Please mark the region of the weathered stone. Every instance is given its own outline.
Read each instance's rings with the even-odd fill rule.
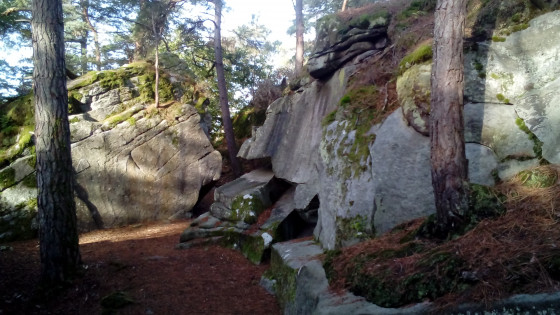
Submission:
[[[508,160],[501,162],[498,168],[498,175],[500,179],[505,180],[511,178],[520,172],[524,170],[529,169],[536,167],[540,164],[540,160],[536,159],[522,160],[524,161],[516,160]]]
[[[431,86],[431,64],[413,65],[397,79],[397,89],[398,97],[405,119],[412,128],[423,135],[429,136],[429,122]]]
[[[498,162],[494,153],[491,149],[483,145],[472,143],[466,143],[465,147],[468,164],[468,170],[469,182],[481,185],[490,186],[494,186],[496,183],[493,175],[498,166]]]
[[[244,142],[239,152],[240,157],[248,159],[271,157],[274,172],[275,176],[299,184],[316,182],[318,177],[317,166],[319,158],[318,148],[321,140],[322,128],[322,120],[324,116],[336,108],[340,99],[344,94],[347,78],[350,73],[345,69],[341,69],[327,82],[314,81],[302,92],[286,96],[275,101],[268,108],[266,121],[262,127],[258,128],[254,136],[250,139]],[[316,195],[316,189],[308,188],[309,194],[306,198],[299,196],[297,197],[310,200]]]
[[[368,148],[370,143],[363,143],[365,154],[352,163],[348,161],[348,153],[356,141],[355,136],[355,131],[346,131],[348,121],[335,121],[325,127],[323,139],[320,146],[320,152],[322,163],[320,170],[320,187],[319,194],[320,202],[318,222],[314,234],[326,248],[331,249],[352,244],[364,238],[375,234],[372,223],[373,215],[373,202],[374,190],[372,174],[372,161]]]
[[[370,147],[370,153],[372,157],[372,193],[370,197],[374,208],[373,212],[375,231],[378,235],[401,223],[412,219],[429,215],[435,212],[435,204],[431,179],[430,153],[429,138],[422,136],[406,125],[401,111],[397,110],[387,118],[375,133],[376,137],[375,142]]]
[[[520,97],[514,106],[517,112],[531,132],[542,142],[542,157],[551,163],[556,164],[560,164],[560,139],[558,136],[560,133],[560,106],[557,105],[560,103],[560,96],[558,92],[560,88],[560,76],[558,78],[537,90],[530,91]]]
[[[284,314],[397,314],[415,314],[427,312],[429,303],[422,303],[405,308],[395,309],[383,308],[368,302],[363,297],[359,297],[349,292],[338,294],[329,290],[329,284],[319,256],[323,253],[322,249],[312,241],[278,243],[273,246],[270,271],[271,279],[267,278],[264,282],[272,283],[271,289],[275,294]]]
[[[533,148],[534,144],[529,138],[526,133],[522,131],[516,123],[519,118],[513,106],[496,104],[486,104],[482,103],[476,104],[470,103],[465,105],[464,110],[465,134],[465,142],[472,142],[484,145],[492,149],[496,155],[498,160],[510,158],[521,158],[536,157]]]
[[[530,91],[539,94],[538,90],[560,77],[560,66],[557,61],[560,57],[560,52],[557,48],[557,44],[560,40],[560,11],[554,11],[538,17],[530,21],[530,27],[524,30],[513,33],[507,37],[505,42],[490,42],[478,43],[476,51],[472,51],[465,54],[465,96],[468,101],[478,103],[516,103],[519,97]]]
[[[14,171],[14,181],[17,183],[21,181],[26,177],[31,174],[35,172],[34,164],[35,162],[34,161],[35,157],[31,156],[27,156],[22,158],[18,159],[12,163],[9,167],[13,169]]]
[[[387,44],[387,27],[389,18],[385,13],[376,12],[363,15],[356,19],[344,22],[335,15],[325,17],[318,21],[317,34],[314,50],[307,64],[308,71],[313,78],[324,79],[331,75],[339,69],[346,63],[355,57],[362,54],[367,51],[383,49]]]
[[[198,124],[199,116],[193,107],[185,105],[181,109],[181,116],[174,125],[170,125],[159,117],[141,118],[133,125],[124,123],[105,132],[95,134],[81,141],[72,144],[73,163],[78,170],[77,176],[78,188],[77,208],[79,227],[86,230],[100,225],[107,226],[127,224],[144,220],[172,219],[182,217],[186,217],[198,199],[198,192],[201,186],[219,178],[221,166],[221,157],[219,152],[213,150],[210,143]]]
[[[264,169],[258,169],[246,174],[235,180],[217,188],[214,194],[214,199],[216,202],[220,202],[226,207],[230,208],[235,198],[240,195],[244,195],[248,193],[258,192],[259,196],[261,196],[263,201],[270,203],[270,199],[268,195],[270,192],[266,186],[273,180],[274,174],[272,171]]]

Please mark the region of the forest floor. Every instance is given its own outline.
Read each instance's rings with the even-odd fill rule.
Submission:
[[[38,240],[16,242],[0,245],[0,314],[280,314],[280,309],[274,297],[266,292],[259,284],[260,278],[268,265],[253,265],[237,251],[216,246],[210,246],[181,250],[175,249],[181,232],[189,225],[189,220],[171,223],[143,224],[120,228],[94,231],[80,235],[80,247],[84,268],[84,273],[63,289],[53,290],[38,289],[39,267],[39,255]]]

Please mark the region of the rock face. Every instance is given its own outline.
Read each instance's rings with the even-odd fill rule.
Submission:
[[[270,157],[275,176],[299,185],[296,189],[296,201],[300,207],[305,207],[318,192],[317,184],[318,172],[319,148],[322,132],[322,121],[324,116],[335,109],[344,92],[349,69],[341,69],[327,82],[314,81],[301,92],[297,92],[279,99],[271,104],[267,111],[267,118],[263,126],[255,131],[252,138],[244,142],[239,151],[238,156],[247,159]]]
[[[364,53],[373,54],[375,50],[379,50],[384,48],[388,42],[387,33],[387,29],[389,17],[387,12],[377,12],[371,14],[359,16],[347,22],[335,15],[325,17],[318,21],[317,34],[314,50],[307,64],[308,69],[311,76],[318,79],[326,78],[335,72],[343,65],[350,61],[355,57]]]
[[[514,33],[505,38],[505,42],[491,42],[479,43],[477,51],[470,52],[465,55],[465,76],[466,80],[465,91],[465,98],[474,103],[502,103],[513,104],[513,108],[528,128],[542,143],[542,157],[552,163],[560,164],[560,145],[557,135],[560,131],[560,112],[557,105],[558,99],[557,92],[559,85],[560,67],[557,61],[560,57],[560,51],[557,44],[560,39],[560,11],[554,11],[531,20],[527,29]],[[480,76],[484,77],[483,81]]]
[[[382,233],[407,220],[432,214],[435,210],[430,172],[428,127],[431,66],[429,62],[413,66],[398,77],[397,88],[400,108],[383,121],[366,131],[352,121],[360,118],[327,114],[341,107],[346,87],[346,77],[351,76],[362,57],[339,58],[346,50],[351,56],[353,49],[346,32],[327,32],[325,27],[348,30],[336,19],[324,20],[325,29],[318,33],[317,48],[309,63],[310,75],[320,79],[298,89],[297,93],[283,98],[270,105],[265,122],[243,146],[239,156],[246,158],[272,157],[274,175],[294,184],[299,205],[303,205],[316,195],[320,204],[315,235],[324,248],[330,249],[351,244],[363,238]],[[559,42],[560,12],[556,11],[534,19],[528,28],[514,33],[503,42],[482,42],[477,44],[478,49],[467,52],[465,60],[465,136],[470,182],[490,186],[494,185],[496,181],[508,179],[525,169],[537,166],[544,161],[559,163],[560,145],[557,135],[560,118],[555,104],[560,86],[560,71],[556,61],[560,56]],[[379,37],[372,42],[381,43],[383,22],[374,27]],[[368,52],[375,53],[379,47],[369,47]]]
[[[91,73],[69,83],[69,94],[75,98],[83,113],[70,116],[73,167],[76,173],[75,190],[79,230],[84,231],[102,227],[109,227],[151,220],[163,220],[190,217],[190,211],[197,201],[201,187],[219,178],[221,171],[221,154],[214,149],[199,124],[200,117],[195,107],[173,101],[173,88],[163,77],[168,90],[162,88],[162,93],[168,100],[166,106],[160,109],[148,108],[152,72],[149,64],[135,64],[113,71]],[[34,218],[36,214],[36,188],[33,157],[29,156],[15,161],[1,172],[9,177],[0,195],[2,206],[0,214],[0,240],[13,239],[18,232],[12,226],[24,229],[27,237],[32,236],[37,227]]]
[[[275,178],[272,171],[264,169],[259,169],[246,174],[239,178],[216,189],[213,203],[210,212],[200,216],[192,222],[190,227],[183,232],[180,238],[179,248],[188,248],[202,244],[215,243],[238,249],[252,262],[258,264],[269,255],[272,243],[282,240],[289,240],[301,235],[305,227],[305,223],[301,217],[306,217],[299,213],[294,201],[295,189],[285,182]],[[257,218],[267,209],[271,209],[263,222],[257,222]],[[305,213],[310,212],[299,209]]]

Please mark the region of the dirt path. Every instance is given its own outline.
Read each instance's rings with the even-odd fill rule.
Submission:
[[[174,249],[181,233],[188,225],[187,221],[168,224],[152,224],[91,232],[80,236],[82,259],[87,269],[85,274],[63,291],[49,298],[41,297],[36,288],[39,268],[38,240],[6,244],[8,249],[0,247],[0,314],[95,314],[110,313],[100,305],[102,298],[111,294],[120,293],[133,303],[118,309],[118,314],[281,314],[275,299],[259,286],[259,280],[267,266],[255,266],[236,251],[215,246],[178,250]]]

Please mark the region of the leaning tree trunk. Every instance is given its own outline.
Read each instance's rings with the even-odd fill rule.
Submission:
[[[296,0],[295,6],[296,20],[296,53],[295,74],[296,76],[300,75],[303,70],[304,56],[304,32],[303,9],[303,0]]]
[[[463,39],[466,4],[464,0],[438,0],[435,15],[433,54],[433,64],[431,80],[431,100],[430,127],[431,149],[432,182],[434,188],[438,230],[446,234],[461,224],[468,205],[467,161],[465,155],[463,116]]]
[[[214,0],[215,8],[215,30],[214,37],[215,53],[216,69],[218,84],[220,104],[223,126],[231,165],[233,173],[237,177],[241,175],[241,169],[239,161],[237,158],[237,148],[229,109],[227,88],[225,78],[221,40],[221,18],[222,4],[221,0]]]
[[[32,39],[33,45],[35,110],[37,170],[40,251],[42,280],[48,283],[59,283],[70,279],[81,262],[76,225],[76,215],[73,194],[73,172],[70,148],[70,138],[64,53],[62,0],[32,0]]]
[[[98,72],[99,71],[101,70],[101,50],[99,40],[99,35],[96,29],[91,21],[89,14],[89,0],[85,0],[81,2],[82,10],[82,17],[84,21],[88,26],[90,31],[92,32],[93,36],[95,51],[96,68]]]

